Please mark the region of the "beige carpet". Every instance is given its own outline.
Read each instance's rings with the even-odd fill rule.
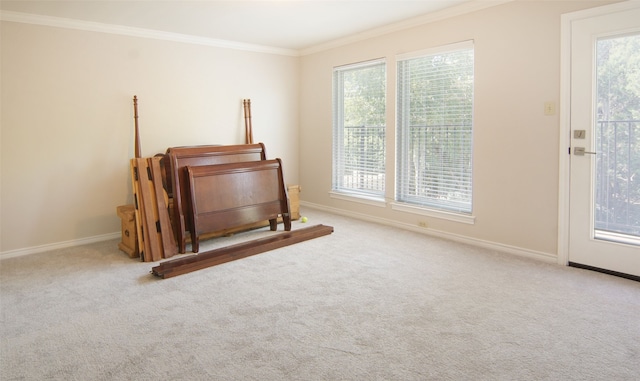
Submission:
[[[321,223],[336,228],[331,235],[162,281],[149,274],[152,264],[130,259],[117,249],[117,240],[1,261],[1,347],[0,380],[476,380],[640,380],[640,283],[584,270],[543,263],[314,210],[302,210],[310,219],[306,225],[295,221],[294,229]],[[274,234],[264,230],[203,242],[202,250]]]

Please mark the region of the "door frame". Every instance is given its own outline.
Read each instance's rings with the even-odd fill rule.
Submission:
[[[569,239],[570,217],[569,211],[570,203],[570,189],[571,157],[570,152],[571,140],[571,41],[572,23],[576,21],[623,11],[638,7],[638,1],[631,0],[569,13],[561,15],[561,46],[560,99],[559,118],[560,124],[559,133],[559,189],[558,212],[558,234],[557,263],[563,265],[569,265]]]

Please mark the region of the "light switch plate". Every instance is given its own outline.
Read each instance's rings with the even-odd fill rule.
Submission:
[[[548,116],[553,115],[555,115],[556,109],[556,107],[555,102],[551,101],[549,101],[544,103],[544,114]]]

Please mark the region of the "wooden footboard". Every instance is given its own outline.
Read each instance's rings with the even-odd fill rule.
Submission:
[[[186,249],[186,231],[193,232],[191,221],[193,220],[191,211],[188,206],[189,188],[189,182],[186,170],[186,166],[196,166],[265,160],[266,156],[265,147],[261,142],[257,144],[249,144],[237,145],[174,147],[167,149],[167,155],[171,169],[171,185],[173,196],[173,205],[172,224],[176,232],[179,253],[184,253]]]
[[[199,235],[260,221],[269,220],[271,231],[277,230],[277,218],[281,215],[283,220],[285,231],[291,231],[291,219],[289,202],[287,192],[282,173],[282,164],[280,159],[227,164],[196,166],[186,166],[189,185],[189,205],[192,212],[190,224],[193,227],[191,231],[192,247],[193,252],[199,252]]]

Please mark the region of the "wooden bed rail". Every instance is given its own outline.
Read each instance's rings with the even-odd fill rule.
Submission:
[[[254,240],[220,248],[198,254],[194,254],[187,257],[179,258],[163,262],[152,268],[151,273],[161,278],[168,278],[198,270],[254,255],[330,234],[334,231],[333,227],[324,225],[316,225],[311,227],[295,230],[264,238]]]

